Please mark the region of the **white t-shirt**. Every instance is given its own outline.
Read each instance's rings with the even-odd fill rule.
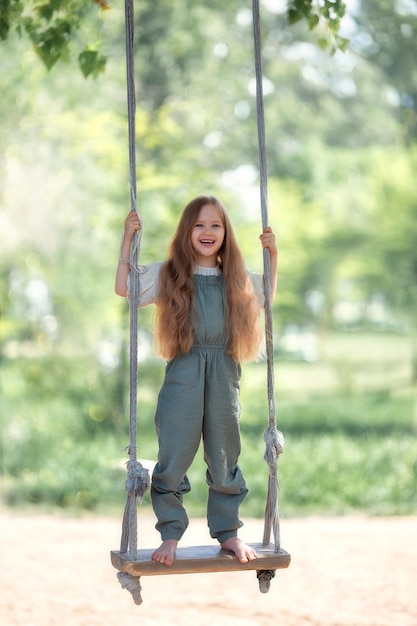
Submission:
[[[139,295],[138,306],[143,307],[155,303],[157,297],[158,291],[159,275],[163,262],[156,262],[148,265],[138,266],[139,278]],[[248,272],[251,281],[256,295],[258,299],[260,307],[263,308],[265,302],[263,280],[262,275],[252,272]],[[222,274],[219,266],[212,268],[197,266],[194,273],[209,276]],[[129,274],[127,285],[127,297],[129,300],[130,294],[130,278],[131,274]]]

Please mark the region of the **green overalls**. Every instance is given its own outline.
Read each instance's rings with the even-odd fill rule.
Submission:
[[[183,505],[183,497],[191,488],[186,474],[196,454],[202,437],[204,448],[204,458],[207,465],[206,480],[209,488],[207,518],[211,536],[221,543],[234,536],[242,525],[238,515],[240,505],[248,491],[242,474],[237,464],[240,452],[239,417],[240,413],[239,396],[241,368],[226,352],[225,321],[226,309],[224,275],[210,276],[194,274],[194,301],[198,317],[195,332],[195,342],[189,353],[178,356],[167,364],[163,384],[159,394],[155,422],[159,445],[158,461],[153,472],[151,491],[152,504],[158,521],[156,527],[161,534],[162,539],[180,539],[188,526],[188,517]]]

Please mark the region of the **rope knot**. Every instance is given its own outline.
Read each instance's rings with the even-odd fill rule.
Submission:
[[[274,427],[269,426],[264,432],[263,436],[266,446],[265,451],[264,458],[270,467],[276,465],[279,456],[284,450],[284,437],[282,432],[278,430]]]
[[[140,503],[142,501],[144,496],[149,487],[150,483],[149,471],[137,460],[133,461],[131,460],[127,462],[127,478],[125,482],[125,488],[128,494],[136,497]]]
[[[142,588],[140,584],[140,577],[134,577],[128,573],[119,571],[117,577],[123,589],[127,589],[132,595],[134,602],[138,605],[142,604],[142,600],[141,593]]]

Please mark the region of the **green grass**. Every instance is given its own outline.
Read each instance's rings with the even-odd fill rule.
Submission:
[[[410,384],[407,337],[350,336],[327,338],[325,357],[319,362],[311,364],[279,361],[276,365],[276,398],[278,427],[285,434],[285,451],[279,460],[280,516],[361,512],[376,515],[405,515],[417,512],[417,408],[415,390]],[[2,474],[3,501],[10,506],[62,507],[73,512],[86,510],[122,514],[125,498],[124,484],[127,453],[123,450],[128,444],[128,420],[116,410],[111,376],[95,372],[94,362],[75,360],[53,364],[33,359],[8,361],[3,369]],[[240,464],[251,491],[242,508],[242,516],[263,517],[269,467],[263,460],[264,449],[263,432],[267,424],[267,406],[265,386],[265,363],[245,366],[242,382],[241,405],[242,454]],[[162,365],[154,362],[139,372],[138,458],[155,459],[157,450],[153,426],[153,412],[162,374]],[[189,473],[192,491],[185,501],[190,515],[204,515],[207,495],[204,463],[200,451]],[[144,506],[150,507],[148,494]],[[341,354],[345,360],[342,369]]]

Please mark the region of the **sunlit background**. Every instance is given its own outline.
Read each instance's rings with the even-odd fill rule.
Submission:
[[[332,54],[319,46],[320,34],[302,22],[289,26],[285,17],[286,1],[261,1],[265,111],[268,161],[269,216],[280,246],[279,288],[273,309],[277,421],[286,438],[286,450],[280,461],[281,513],[287,515],[358,510],[378,514],[415,514],[417,499],[416,316],[417,292],[417,3],[413,0],[374,0],[350,2],[339,33],[350,40],[349,49]],[[125,64],[124,16],[118,2],[105,12],[92,4],[84,16],[82,27],[69,48],[68,59],[47,70],[27,39],[12,31],[1,44],[0,206],[2,422],[1,431],[2,495],[5,505],[117,511],[123,506],[129,411],[129,315],[126,302],[113,293],[122,224],[130,207]],[[261,228],[251,7],[247,0],[163,3],[146,0],[136,10],[137,167],[138,206],[143,222],[140,263],[162,260],[183,206],[195,195],[214,192],[227,205],[249,269],[262,272],[262,256],[258,238]],[[244,509],[248,515],[263,516],[267,469],[263,469],[263,430],[267,424],[265,362],[245,366],[242,383],[242,467],[252,490]],[[138,455],[151,463],[157,453],[152,416],[165,365],[153,355],[151,309],[139,313]],[[77,47],[84,39],[98,42],[107,58],[106,72],[85,79],[76,64]],[[187,507],[198,515],[205,512],[204,466],[200,457],[190,473],[193,490]]]

